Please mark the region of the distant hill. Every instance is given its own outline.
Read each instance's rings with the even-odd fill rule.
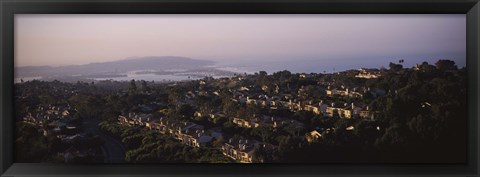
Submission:
[[[82,65],[73,65],[56,67],[46,66],[35,66],[19,67],[15,68],[16,77],[31,77],[35,76],[48,77],[68,76],[83,75],[90,75],[113,74],[119,74],[134,71],[143,70],[162,71],[175,69],[176,70],[183,70],[200,69],[213,64],[214,62],[206,60],[197,60],[184,57],[168,56],[150,56],[148,57],[142,57],[109,62],[93,63]]]

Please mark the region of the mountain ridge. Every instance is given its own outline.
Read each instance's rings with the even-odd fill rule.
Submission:
[[[112,74],[124,73],[139,70],[143,70],[164,71],[170,69],[193,69],[202,68],[214,64],[214,61],[194,59],[185,57],[173,56],[146,56],[144,57],[127,58],[121,60],[104,62],[92,63],[80,65],[52,66],[24,66],[15,68],[17,77],[28,77],[37,76],[46,77],[62,75],[84,75],[108,73]]]

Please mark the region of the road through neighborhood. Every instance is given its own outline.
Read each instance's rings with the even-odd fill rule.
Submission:
[[[103,146],[102,147],[103,153],[104,151],[105,158],[104,162],[107,163],[125,163],[125,150],[122,144],[117,140],[112,137],[101,132],[98,126],[98,124],[101,122],[95,119],[86,119],[84,123],[85,128],[84,126],[86,132],[91,133],[94,135],[98,135],[104,142]]]

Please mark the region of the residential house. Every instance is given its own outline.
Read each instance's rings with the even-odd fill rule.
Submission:
[[[205,147],[207,143],[212,141],[213,137],[206,134],[202,126],[202,128],[195,126],[193,127],[183,129],[185,130],[180,130],[176,136],[183,144],[193,147],[197,148],[201,147]]]
[[[306,133],[305,135],[307,142],[315,142],[322,138],[322,134],[320,134],[317,130],[313,130],[313,131]]]
[[[366,69],[362,68],[358,70],[360,71],[359,72],[355,77],[359,78],[372,79],[381,77],[381,75],[379,71],[374,69]]]
[[[222,153],[227,156],[242,163],[251,163],[253,162],[253,158],[255,142],[252,140],[241,138],[230,138],[222,147]]]
[[[31,116],[33,115],[30,113],[28,113],[26,117],[23,118],[23,122],[28,123],[33,125],[42,126],[43,124],[41,120],[45,118],[43,117],[47,117],[45,116],[47,115],[41,114],[40,113],[35,116]]]
[[[246,100],[246,104],[251,105],[258,105],[257,99],[253,99],[249,97],[247,97]]]
[[[278,107],[280,104],[281,103],[277,100],[270,100],[269,105],[270,105],[270,109],[278,109]]]
[[[123,125],[134,126],[146,126],[147,122],[149,122],[152,116],[151,114],[140,114],[132,113],[132,112],[127,115],[119,115],[118,119],[119,123]]]
[[[219,112],[214,113],[210,113],[209,116],[209,121],[214,122],[216,122],[225,117],[225,114],[224,113],[219,111]]]
[[[331,97],[336,94],[338,93],[336,91],[338,90],[335,88],[330,87],[332,86],[327,86],[327,90],[326,88],[325,91],[326,95]]]
[[[332,103],[330,107],[329,105],[326,109],[326,112],[327,116],[332,117],[335,115],[337,115],[341,118],[346,118],[348,119],[353,117],[353,115],[357,115],[360,114],[361,108],[357,106],[353,103],[352,102],[350,106],[346,103],[344,103],[343,106],[337,107],[339,106],[335,106],[335,103]]]
[[[241,118],[233,118],[233,123],[237,125],[238,126],[245,128],[255,128],[259,126],[260,126],[260,124],[258,118],[243,119]]]
[[[203,115],[201,112],[197,111],[195,111],[194,116],[195,117],[202,117]]]
[[[360,115],[360,118],[370,119],[373,120],[375,118],[374,113],[374,111],[370,110],[369,106],[365,106],[360,112],[359,117]]]
[[[120,124],[125,125],[129,125],[130,127],[130,121],[127,117],[123,115],[119,115],[118,119],[117,119],[119,123]],[[131,124],[134,125],[134,123],[132,120]]]

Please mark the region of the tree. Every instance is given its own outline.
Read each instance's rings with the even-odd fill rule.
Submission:
[[[134,79],[132,79],[129,84],[128,90],[129,94],[134,94],[135,93],[137,89],[136,84]]]
[[[457,66],[456,66],[454,61],[448,60],[438,60],[435,64],[436,68],[442,71],[451,70],[456,70],[457,68]]]
[[[188,104],[184,104],[180,106],[177,111],[178,115],[179,115],[183,118],[189,118],[193,116],[194,112],[194,111],[193,107]]]
[[[389,66],[390,68],[390,70],[395,71],[399,71],[404,68],[403,67],[401,64],[397,64],[390,62]]]
[[[146,81],[145,80],[141,80],[141,87],[142,91],[147,92],[151,91],[150,90],[150,88],[148,86]]]
[[[256,106],[252,104],[248,105],[247,104],[246,111],[246,116],[250,117],[254,117],[259,115],[260,111],[260,110],[261,109]]]
[[[436,68],[428,63],[429,62],[424,62],[420,65],[420,69],[425,72],[430,73],[434,71],[435,69],[436,71]]]
[[[213,147],[221,148],[224,143],[224,141],[223,137],[219,137],[219,138],[214,140],[212,144]]]
[[[154,119],[158,119],[157,120],[165,116],[165,113],[161,111],[156,111],[158,112],[154,112],[152,115],[153,120]]]
[[[38,97],[40,101],[43,105],[52,105],[56,103],[56,99],[50,94],[47,93],[43,94],[42,94],[38,96]]]
[[[281,71],[273,73],[273,75],[274,79],[278,81],[279,80],[283,80],[281,81],[289,79],[291,76],[291,72],[287,70],[283,70],[285,71]]]
[[[238,118],[242,118],[242,119],[247,117],[248,116],[246,112],[246,109],[242,107],[241,106],[238,110],[237,108],[236,115]]]
[[[266,71],[261,71],[258,73],[262,76],[267,76],[268,75]]]
[[[223,106],[223,112],[230,117],[235,116],[236,116],[236,111],[239,110],[240,106],[235,102],[231,101],[226,101],[222,104]]]
[[[258,145],[254,147],[253,160],[255,162],[260,163],[264,163],[267,158],[267,153],[266,153],[264,148],[262,147],[264,146]]]
[[[261,141],[266,142],[272,143],[273,138],[274,140],[275,135],[273,131],[273,128],[265,126],[258,126],[260,127],[253,128],[251,132],[251,135],[256,137],[260,139]]]

